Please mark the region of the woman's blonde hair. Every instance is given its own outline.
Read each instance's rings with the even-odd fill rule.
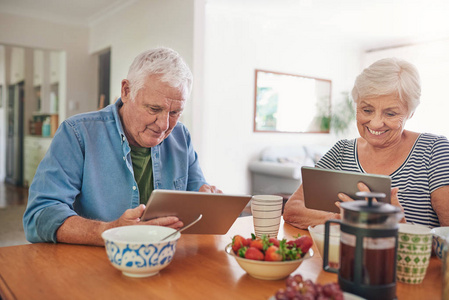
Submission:
[[[352,97],[355,103],[364,98],[370,98],[387,95],[395,95],[406,104],[410,115],[414,112],[420,102],[421,91],[420,78],[417,68],[412,64],[404,60],[396,58],[386,58],[377,61],[364,70],[356,79],[352,92]]]

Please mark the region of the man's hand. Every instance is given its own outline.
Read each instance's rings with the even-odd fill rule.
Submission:
[[[101,236],[102,232],[111,228],[130,225],[156,225],[170,227],[176,229],[182,228],[184,224],[178,218],[174,216],[163,217],[143,222],[141,219],[146,206],[142,204],[133,209],[127,209],[117,220],[110,222],[106,222],[86,219],[79,216],[72,216],[66,219],[64,223],[59,228],[56,233],[57,241],[61,243],[78,244],[104,246],[104,242]]]
[[[204,184],[204,185],[200,187],[199,192],[214,193],[223,193],[222,191],[215,186],[211,185]]]
[[[145,209],[145,205],[143,203],[137,207],[133,209],[129,209],[125,211],[119,219],[111,223],[111,228],[114,227],[124,226],[131,225],[153,225],[170,227],[176,229],[182,228],[184,224],[178,218],[174,216],[170,216],[158,218],[143,222],[140,218],[141,218]]]

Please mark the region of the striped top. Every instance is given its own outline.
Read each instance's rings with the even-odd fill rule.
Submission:
[[[392,182],[392,187],[399,187],[398,198],[400,203],[404,209],[405,215],[407,222],[413,222],[432,227],[437,227],[441,225],[431,203],[430,194],[437,189],[443,186],[449,185],[449,142],[446,137],[425,133],[420,134],[413,147],[403,164],[395,171],[390,175]],[[339,141],[321,158],[316,167],[328,169],[348,171],[366,173],[363,169],[358,159],[357,148],[357,140],[345,140]]]

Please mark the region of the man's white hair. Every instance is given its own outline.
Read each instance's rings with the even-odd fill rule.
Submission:
[[[179,89],[183,92],[187,99],[190,95],[193,81],[193,76],[191,71],[188,66],[179,54],[175,51],[173,49],[161,47],[159,48],[148,50],[140,54],[136,57],[131,65],[127,76],[130,86],[130,96],[133,101],[141,88],[143,87],[148,76],[153,75],[160,75],[161,81],[167,83],[171,86]]]

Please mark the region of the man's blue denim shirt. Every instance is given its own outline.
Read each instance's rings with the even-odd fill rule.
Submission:
[[[78,215],[85,218],[106,221],[116,220],[128,209],[137,207],[139,203],[139,193],[133,172],[129,145],[124,133],[118,112],[122,102],[119,98],[116,103],[108,106],[102,110],[73,116],[62,122],[56,133],[48,151],[39,166],[29,190],[28,205],[23,218],[23,222],[26,238],[31,242],[56,242],[56,231],[69,216]],[[198,157],[192,146],[190,134],[183,124],[178,123],[168,137],[160,144],[151,148],[154,188],[161,189],[196,191],[206,182],[199,164]]]

